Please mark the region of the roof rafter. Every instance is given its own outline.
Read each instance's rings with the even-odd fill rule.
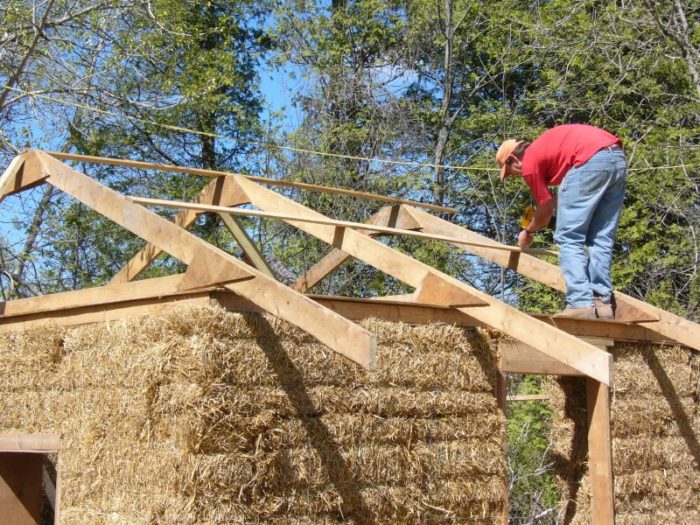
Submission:
[[[289,224],[332,245],[419,290],[423,290],[425,285],[440,282],[445,292],[454,289],[458,304],[465,305],[464,299],[470,295],[473,299],[473,305],[486,305],[459,309],[465,314],[488,326],[501,331],[521,341],[526,342],[538,350],[608,385],[612,385],[612,355],[527,315],[470,286],[350,228],[306,221],[284,220]],[[242,177],[234,176],[252,204],[261,210],[313,219],[324,219],[323,215]]]
[[[245,204],[245,197],[231,182],[227,177],[219,177],[209,183],[195,198],[194,202],[208,204],[222,204],[230,206]],[[163,251],[149,242],[145,247],[140,250],[113,278],[111,282],[116,284],[131,281],[147,268],[150,263]],[[183,210],[176,216],[175,224],[186,229],[198,218],[199,212],[192,210]]]
[[[372,369],[375,365],[376,337],[361,327],[303,295],[287,287],[165,219],[44,153],[35,149],[23,154],[26,163],[36,161],[37,176],[162,250],[190,265],[185,278],[195,285],[214,278],[202,268],[210,265],[226,271],[225,280],[235,279],[222,286],[244,297],[264,310],[301,328],[334,350],[368,369]]]
[[[618,321],[643,322],[646,329],[700,351],[700,325],[622,293],[615,291]],[[565,283],[559,267],[555,265],[526,254],[518,254],[514,257],[501,253],[466,245],[454,245],[460,248],[479,255],[504,267],[512,269],[523,275],[561,291],[565,291]],[[486,242],[500,244],[467,229],[416,209],[402,206],[414,220],[419,222],[425,231],[442,234],[480,243]]]

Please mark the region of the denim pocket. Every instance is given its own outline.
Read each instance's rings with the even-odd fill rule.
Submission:
[[[561,184],[561,191],[584,197],[587,197],[599,192],[605,188],[610,178],[610,171],[607,166],[592,166],[584,164],[584,165],[569,170]]]
[[[609,178],[607,170],[595,170],[586,171],[580,175],[582,175],[580,183],[580,195],[589,196],[600,191],[600,190],[604,188]]]

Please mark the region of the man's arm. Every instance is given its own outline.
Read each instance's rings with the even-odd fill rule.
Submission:
[[[548,225],[556,206],[556,197],[554,197],[543,204],[537,206],[534,214],[532,220],[525,230],[521,231],[518,237],[518,245],[521,249],[525,249],[531,245],[534,239],[534,233],[541,228]]]

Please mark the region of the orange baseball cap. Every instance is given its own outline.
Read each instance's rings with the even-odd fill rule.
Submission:
[[[514,139],[511,139],[504,141],[498,149],[496,155],[496,160],[499,166],[500,170],[500,179],[502,180],[508,176],[506,170],[506,162],[508,158],[517,147],[522,141]]]

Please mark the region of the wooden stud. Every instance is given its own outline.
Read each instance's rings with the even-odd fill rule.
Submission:
[[[503,424],[507,426],[507,375],[499,370],[496,374],[496,379],[495,392],[498,410],[502,419]],[[501,514],[496,517],[496,522],[500,525],[507,525],[509,518],[509,491],[508,476],[504,476],[502,489],[504,506]],[[503,440],[503,450],[507,453],[508,444],[507,429],[504,429]]]
[[[0,508],[2,512],[0,519],[3,523],[15,525],[39,525],[41,521],[42,497],[43,493],[42,480],[43,455],[34,453],[10,452],[0,454]]]
[[[195,202],[207,204],[218,204],[230,206],[245,204],[245,197],[229,177],[218,177],[207,185],[195,198]],[[149,242],[145,247],[138,252],[112,279],[111,283],[118,284],[130,281],[136,278],[141,272],[145,270],[156,257],[163,251]],[[196,219],[201,213],[193,210],[182,210],[175,219],[175,224],[186,230]]]
[[[431,273],[446,282],[485,303],[488,307],[468,308],[459,309],[465,314],[488,326],[529,344],[538,350],[606,384],[610,384],[612,377],[612,357],[607,353],[555,328],[537,321],[531,317],[435,269],[349,228],[341,228],[309,221],[290,221],[286,222],[342,250],[415,288],[420,288],[425,278]],[[236,178],[253,205],[266,211],[314,219],[322,218],[323,216],[299,204],[241,177]]]
[[[231,234],[249,259],[258,270],[272,278],[276,278],[267,262],[248,235],[243,227],[237,219],[226,213],[219,213],[220,217]]]
[[[615,521],[614,494],[614,478],[612,458],[610,423],[610,405],[609,390],[607,386],[588,377],[586,383],[588,418],[588,468],[591,484],[591,504],[592,524],[597,525],[613,525]]]
[[[258,183],[282,187],[287,187],[332,194],[344,195],[362,199],[399,204],[405,204],[433,210],[443,213],[454,214],[460,210],[433,204],[397,198],[383,196],[370,193],[305,183],[296,182],[235,174],[241,176]],[[57,159],[106,164],[143,169],[217,177],[222,176],[234,175],[234,173],[228,172],[168,165],[154,164],[145,162],[56,152],[46,152]]]
[[[375,365],[376,337],[366,330],[308,298],[281,284],[223,251],[209,244],[176,225],[136,204],[114,191],[105,187],[88,177],[66,166],[50,156],[39,152],[38,154],[49,183],[72,196],[108,218],[189,265],[205,253],[209,264],[228,264],[238,268],[241,272],[250,274],[253,278],[224,285],[230,290],[242,295],[268,312],[290,322],[312,335],[335,351],[368,369],[372,369]]]

